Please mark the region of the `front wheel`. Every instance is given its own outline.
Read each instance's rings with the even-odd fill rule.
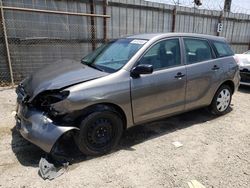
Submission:
[[[101,155],[106,153],[113,149],[118,143],[122,135],[123,129],[123,122],[120,116],[116,112],[110,111],[103,111],[99,112],[94,112],[89,115],[81,122],[79,134],[76,138],[77,144],[81,152],[85,154],[86,155],[93,155],[91,156]]]
[[[222,85],[217,91],[210,106],[210,109],[213,114],[218,115],[222,115],[226,113],[230,105],[232,97],[232,89],[230,87],[226,85]]]

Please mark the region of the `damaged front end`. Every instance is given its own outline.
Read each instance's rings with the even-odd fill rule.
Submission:
[[[23,137],[34,144],[38,146],[47,153],[51,153],[53,147],[56,143],[59,138],[66,133],[80,130],[76,127],[72,126],[72,122],[67,122],[61,121],[66,114],[61,114],[57,111],[52,108],[52,104],[54,104],[63,100],[66,99],[69,94],[69,91],[61,90],[44,91],[36,96],[30,102],[30,96],[26,93],[24,88],[21,83],[16,90],[17,96],[17,113],[16,118],[17,124],[17,128]]]

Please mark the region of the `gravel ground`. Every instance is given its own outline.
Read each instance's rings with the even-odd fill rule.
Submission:
[[[38,164],[40,157],[45,155],[40,149],[24,140],[14,128],[15,123],[13,112],[15,109],[15,94],[13,89],[5,88],[0,88],[0,160],[0,187],[84,187],[188,187],[187,181],[197,180],[206,187],[219,187],[226,188],[237,187],[246,188],[250,187],[250,130],[249,126],[250,110],[250,88],[244,87],[235,93],[232,101],[231,112],[221,117],[215,117],[211,115],[204,109],[197,110],[149,124],[139,126],[132,128],[125,133],[121,142],[117,150],[107,155],[96,158],[87,158],[83,157],[76,162],[70,165],[66,173],[54,180],[50,181],[48,180],[44,181],[38,174]],[[182,147],[176,148],[171,142],[178,141],[182,143]]]

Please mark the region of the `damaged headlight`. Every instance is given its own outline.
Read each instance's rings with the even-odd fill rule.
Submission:
[[[52,113],[54,115],[58,114],[51,108],[52,103],[53,104],[59,102],[65,99],[69,96],[70,93],[71,92],[63,90],[65,91],[46,91],[42,93],[37,96],[35,102],[36,106],[41,108],[43,110]]]
[[[50,92],[43,94],[40,98],[40,103],[41,101],[40,105],[43,106],[50,106],[50,105],[61,101],[65,99],[66,99],[69,94],[69,91],[58,91],[60,92],[50,93]]]

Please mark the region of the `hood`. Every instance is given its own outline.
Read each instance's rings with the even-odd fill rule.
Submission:
[[[64,61],[57,62],[45,67],[45,68],[39,70],[28,77],[22,82],[23,87],[26,93],[27,93],[31,100],[38,94],[46,90],[54,90],[63,88],[72,85],[90,80],[91,80],[102,77],[108,75],[108,73],[102,72],[100,71],[82,64],[79,62],[71,60],[62,60]]]
[[[250,65],[250,54],[235,54],[235,56],[236,56],[238,60],[240,65],[245,66],[246,66]]]

